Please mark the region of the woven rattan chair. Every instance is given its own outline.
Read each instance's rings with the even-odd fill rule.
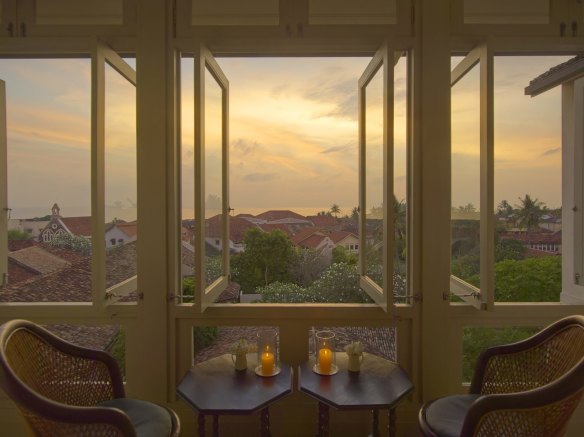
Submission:
[[[178,436],[180,432],[180,423],[175,412],[167,408],[149,402],[126,398],[119,368],[114,358],[105,352],[80,347],[66,342],[40,326],[26,320],[15,320],[6,323],[0,327],[0,386],[18,406],[31,430],[38,436],[146,436],[151,437]]]
[[[469,394],[444,397],[423,405],[419,414],[419,425],[423,435],[435,437],[486,436],[536,436],[547,437],[564,435],[568,421],[581,398],[584,390],[584,317],[572,316],[557,321],[528,339],[517,343],[489,348],[479,357]]]

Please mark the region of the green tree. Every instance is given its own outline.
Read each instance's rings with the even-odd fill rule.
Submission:
[[[359,208],[356,206],[352,208],[351,213],[351,219],[356,220],[358,219],[359,215]]]
[[[22,231],[17,229],[10,229],[12,230],[8,230],[8,240],[26,240],[30,238],[30,233],[26,231]]]
[[[289,271],[292,281],[301,286],[307,286],[316,280],[319,276],[328,266],[327,260],[323,257],[321,252],[314,249],[297,248],[294,252],[289,268]]]
[[[258,228],[249,228],[244,235],[244,251],[234,259],[234,264],[237,270],[237,276],[233,279],[240,284],[245,291],[249,291],[261,286],[265,286],[272,282],[277,281],[290,282],[289,268],[294,256],[294,251],[292,243],[286,234],[280,230],[274,230],[268,233],[264,232]]]
[[[358,261],[357,255],[348,251],[342,246],[338,246],[333,249],[332,254],[332,260],[331,264],[338,263],[344,263],[350,265],[356,265]]]
[[[561,257],[557,256],[536,258],[529,258],[522,260],[505,260],[495,264],[495,300],[506,302],[559,302],[561,289]]]
[[[518,224],[525,228],[530,232],[537,229],[542,215],[544,211],[542,208],[545,205],[536,198],[533,198],[527,193],[523,199],[519,198],[520,204],[517,208]]]
[[[497,242],[495,248],[495,261],[497,262],[505,260],[520,260],[525,258],[526,248],[521,241],[508,238],[502,239]]]
[[[509,218],[513,213],[514,212],[513,207],[509,204],[507,200],[502,200],[497,207],[497,209],[496,213],[497,217],[505,218]]]
[[[336,217],[340,214],[341,210],[338,204],[333,204],[330,209],[330,213]]]
[[[75,235],[67,234],[63,234],[54,237],[49,244],[55,247],[65,248],[71,250],[79,252],[85,255],[91,255],[92,246],[91,241],[83,237]]]

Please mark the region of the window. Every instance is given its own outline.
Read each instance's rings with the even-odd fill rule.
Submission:
[[[407,177],[407,58],[404,52],[394,52],[387,48],[379,51],[368,67],[366,58],[226,58],[215,61],[205,49],[194,60],[182,58],[182,127],[182,218],[181,223],[182,279],[190,281],[198,277],[197,266],[204,261],[205,293],[203,308],[235,286],[252,301],[275,302],[376,302],[386,309],[394,294],[391,264],[395,265],[395,274],[406,276],[405,260]],[[362,122],[361,153],[358,146],[358,97],[354,91],[363,68],[365,72],[361,80]],[[390,230],[398,196],[400,235]],[[330,280],[340,274],[345,278],[341,287],[349,286],[350,290],[338,291]],[[345,238],[363,241],[337,246]],[[363,186],[362,207],[358,207],[360,182]],[[384,114],[393,120],[395,112],[396,123],[384,123]],[[197,123],[205,128],[197,137]],[[367,259],[361,267],[358,261],[359,255]],[[358,251],[359,246],[368,248],[362,255]],[[229,115],[224,105],[229,98]],[[396,85],[385,89],[384,82]],[[363,157],[361,163],[356,165],[357,156]],[[198,114],[193,130],[193,114]],[[255,101],[252,112],[249,101]],[[393,152],[393,143],[400,149]],[[360,180],[359,173],[368,177]]]

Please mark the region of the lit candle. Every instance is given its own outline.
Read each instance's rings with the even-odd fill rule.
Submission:
[[[332,353],[331,349],[327,348],[321,348],[319,351],[319,361],[320,373],[327,374],[331,373],[332,363]]]
[[[273,374],[274,370],[274,354],[270,352],[269,353],[269,348],[265,348],[267,349],[262,353],[261,358],[262,373],[265,375],[269,375]]]

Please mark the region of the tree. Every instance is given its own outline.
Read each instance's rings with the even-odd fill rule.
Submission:
[[[299,248],[295,252],[290,265],[289,270],[291,278],[296,284],[303,286],[307,286],[314,282],[319,276],[328,266],[327,260],[323,257],[321,252],[314,249]]]
[[[294,256],[294,251],[292,243],[286,234],[280,230],[276,230],[266,233],[258,228],[250,228],[245,233],[243,242],[244,246],[244,251],[233,259],[237,272],[237,277],[233,279],[240,284],[244,290],[248,291],[260,286],[267,286],[270,282],[279,281],[288,282],[290,279],[289,268]]]
[[[460,206],[456,209],[460,212],[467,213],[471,213],[476,212],[476,207],[471,203],[469,203],[463,206]]]
[[[358,261],[357,255],[348,251],[342,246],[338,246],[333,249],[332,254],[332,260],[331,264],[340,263],[344,263],[350,265],[356,265]]]
[[[341,210],[338,204],[333,204],[330,209],[330,213],[336,217],[338,216],[338,215],[341,211]]]
[[[562,259],[558,255],[538,258],[529,258],[522,260],[505,260],[495,264],[495,300],[503,302],[559,302],[561,289],[561,270]]]
[[[28,240],[31,236],[29,232],[16,229],[10,229],[12,230],[8,230],[8,240]]]
[[[512,215],[514,211],[512,206],[509,204],[507,200],[502,200],[497,207],[497,210],[496,215],[499,217],[504,218],[508,218]]]
[[[85,255],[90,255],[92,250],[92,245],[91,241],[81,236],[74,235],[68,234],[63,234],[54,237],[49,244],[55,247],[63,248],[79,252]]]
[[[521,241],[508,238],[500,240],[496,243],[495,248],[495,261],[497,262],[509,259],[514,260],[520,260],[525,258],[526,248]]]
[[[533,199],[527,193],[523,199],[519,198],[521,204],[517,206],[517,213],[519,225],[526,228],[528,232],[530,232],[537,229],[543,212],[542,206],[544,206],[543,202],[540,202],[537,198]]]
[[[356,206],[352,208],[351,213],[351,219],[356,220],[358,219],[359,215],[359,208]]]

